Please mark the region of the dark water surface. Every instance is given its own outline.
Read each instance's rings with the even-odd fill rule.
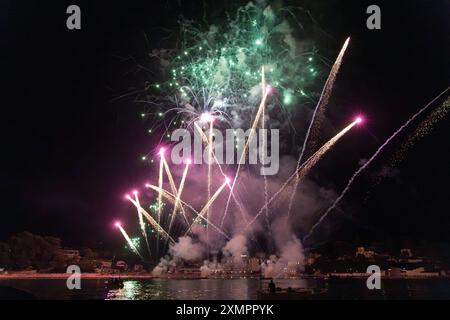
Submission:
[[[36,280],[0,280],[0,286],[7,286],[16,288],[30,293],[39,299],[93,299],[132,300],[175,299],[197,300],[236,299],[257,299],[257,289],[267,288],[267,281],[262,281],[258,279],[218,279],[184,280],[158,279],[132,280],[124,280],[124,289],[108,290],[104,288],[104,280],[82,280],[81,290],[67,290],[66,280],[48,280],[38,279]],[[450,279],[403,280],[399,279],[393,280],[383,280],[381,290],[367,290],[366,281],[359,279],[347,279],[330,283],[321,279],[287,279],[276,281],[276,285],[283,288],[329,288],[324,299],[450,299]]]

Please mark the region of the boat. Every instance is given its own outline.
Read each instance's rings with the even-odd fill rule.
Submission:
[[[119,278],[111,278],[110,280],[106,281],[105,282],[105,288],[109,290],[120,289],[122,289],[124,286],[123,280]]]

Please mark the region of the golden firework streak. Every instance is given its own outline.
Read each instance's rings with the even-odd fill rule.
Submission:
[[[303,144],[301,153],[298,159],[296,171],[298,174],[305,151],[306,150],[310,135],[313,131],[315,122],[317,121],[317,126],[316,131],[320,131],[320,124],[324,115],[325,109],[328,103],[341,63],[346,50],[350,40],[351,37],[347,38],[336,59],[333,65],[325,84],[318,102],[312,116]],[[295,194],[300,180],[300,176],[297,176],[294,183],[289,202],[287,216],[289,220],[289,218]]]
[[[154,228],[158,235],[161,235],[164,239],[168,239],[174,243],[175,243],[174,239],[168,234],[152,216],[144,209],[134,200],[132,198],[128,198],[142,213],[144,216],[152,226]]]
[[[297,178],[300,181],[320,159],[337,141],[355,125],[360,121],[356,120],[350,124],[342,130],[331,139],[327,142],[317,151],[296,171],[290,176],[280,188],[269,200],[259,211],[251,221],[247,224],[246,229],[252,224],[253,224],[266,207],[270,205],[290,183],[293,180]]]
[[[146,241],[146,246],[149,254],[151,255],[151,252],[150,247],[148,242],[148,238],[142,213],[138,195],[137,191],[136,191],[132,193],[134,193],[136,203],[140,206],[137,209],[140,227],[141,227],[141,231],[144,237],[145,243]]]
[[[143,261],[143,258],[137,249],[124,229],[120,224],[116,224],[116,225],[119,229],[130,247],[135,254],[137,254]]]
[[[230,190],[233,200],[237,205],[239,208],[245,223],[248,223],[246,216],[246,210],[243,206],[241,202],[237,198],[233,191],[232,192],[231,187],[230,185]],[[195,127],[202,137],[202,140],[207,147],[208,145],[208,139],[203,131],[199,125],[195,122],[194,123]],[[217,164],[219,169],[221,173],[224,178],[228,178],[227,177],[224,172],[221,165],[216,157],[214,152],[211,153],[214,158],[215,163]],[[224,219],[225,215],[223,215],[220,226],[220,228],[222,228],[224,221]]]
[[[146,184],[146,187],[150,188],[156,191],[161,191],[162,196],[163,196],[167,199],[173,203],[175,201],[176,197],[176,196],[167,191],[168,190],[161,189],[156,186],[150,184]],[[209,221],[205,218],[205,217],[201,216],[199,217],[207,223],[208,223],[213,227],[221,234],[227,238],[228,239],[230,239],[230,237],[218,227],[214,224]],[[185,206],[189,208],[198,218],[199,214],[190,204],[185,203],[183,200],[179,199],[180,203]],[[186,235],[192,230],[188,229],[185,234]]]
[[[262,74],[261,86],[262,90],[262,98],[257,112],[250,131],[249,136],[244,146],[243,151],[239,160],[238,165],[233,182],[230,189],[230,193],[227,200],[222,220],[222,222],[224,221],[228,211],[230,200],[232,196],[233,190],[239,175],[241,163],[245,160],[247,148],[253,138],[257,126],[259,122],[264,109],[267,97],[270,90],[266,87],[264,65],[261,70]]]

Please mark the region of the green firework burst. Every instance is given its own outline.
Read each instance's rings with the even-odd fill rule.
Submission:
[[[163,118],[170,113],[179,115],[182,119],[170,117],[176,123],[176,127],[187,125],[201,113],[207,111],[214,113],[233,127],[241,127],[250,123],[251,114],[261,97],[261,71],[264,66],[267,81],[276,91],[268,105],[269,111],[279,108],[284,112],[277,112],[278,116],[283,115],[286,120],[296,108],[305,106],[314,101],[316,94],[312,89],[320,76],[321,65],[319,57],[312,41],[308,40],[302,24],[296,19],[293,11],[285,8],[274,10],[269,6],[264,7],[250,3],[246,6],[239,8],[234,17],[228,17],[226,22],[221,25],[215,24],[203,29],[196,27],[191,21],[181,21],[181,38],[179,50],[154,50],[152,54],[163,71],[164,80],[150,85],[148,99],[156,101],[146,113],[151,113]],[[277,126],[282,127],[285,121],[277,119]]]

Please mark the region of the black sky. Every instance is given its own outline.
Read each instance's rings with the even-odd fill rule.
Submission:
[[[175,29],[177,17],[181,14],[197,20],[203,20],[203,6],[201,1],[70,1],[17,1],[3,1],[1,8],[1,67],[6,81],[1,98],[3,151],[1,161],[2,200],[0,230],[0,240],[4,240],[13,233],[24,230],[62,237],[67,244],[99,246],[100,241],[107,244],[115,239],[110,223],[130,209],[121,197],[130,187],[141,183],[148,169],[139,160],[139,155],[149,149],[150,142],[146,131],[147,125],[138,117],[140,110],[130,99],[114,100],[120,95],[142,85],[147,80],[144,72],[136,72],[136,64],[145,60],[147,49],[161,46],[161,28]],[[449,49],[450,23],[448,17],[449,1],[288,1],[308,8],[330,38],[319,43],[332,60],[347,36],[351,36],[352,40],[339,77],[333,99],[338,111],[330,111],[330,116],[339,128],[356,109],[366,114],[369,122],[361,134],[353,135],[314,172],[316,178],[328,174],[329,186],[341,190],[350,175],[358,166],[358,159],[369,157],[384,140],[409,117],[450,84]],[[448,139],[450,135],[450,116],[438,124],[433,132],[417,144],[400,168],[400,177],[382,182],[365,205],[361,205],[369,180],[365,177],[355,185],[355,191],[346,199],[343,212],[335,213],[328,226],[334,226],[335,237],[363,234],[375,237],[390,235],[450,241],[450,212],[448,208],[450,169],[450,155]],[[365,28],[365,8],[370,4],[379,4],[382,9],[382,30],[370,31]],[[82,9],[82,31],[70,31],[65,28],[66,6],[77,3]],[[205,1],[208,22],[223,19],[225,9],[233,10],[240,2],[216,5],[214,1]],[[400,143],[400,138],[374,166],[373,171],[377,170]]]

